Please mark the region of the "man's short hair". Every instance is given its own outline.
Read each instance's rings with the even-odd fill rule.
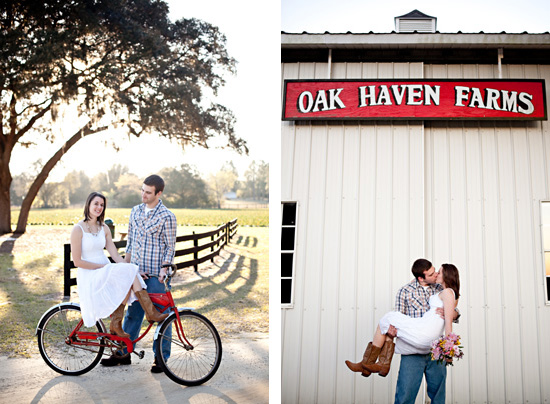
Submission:
[[[164,190],[165,185],[164,181],[160,176],[156,175],[150,175],[142,182],[146,185],[155,187],[155,195]]]
[[[424,272],[428,270],[433,266],[431,262],[425,259],[417,259],[413,264],[411,270],[416,279],[420,277],[424,279],[425,279]]]

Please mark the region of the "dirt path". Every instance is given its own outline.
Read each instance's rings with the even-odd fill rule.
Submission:
[[[223,357],[219,370],[211,380],[202,386],[192,387],[181,386],[173,382],[163,374],[150,374],[150,368],[153,358],[152,350],[145,343],[146,356],[141,361],[134,355],[132,365],[113,368],[105,368],[99,365],[88,373],[80,376],[63,376],[50,369],[39,355],[26,359],[0,357],[0,403],[85,404],[89,403],[100,404],[152,404],[177,403],[210,404],[234,403],[243,404],[260,404],[269,402],[268,381],[268,335],[263,333],[238,334],[238,338],[223,339]]]

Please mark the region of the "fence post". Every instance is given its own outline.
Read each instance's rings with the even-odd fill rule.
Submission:
[[[197,272],[198,272],[198,250],[197,252],[198,246],[198,239],[196,238],[193,239],[193,244],[195,249],[193,255],[195,262],[194,267],[194,271]],[[195,233],[193,230],[193,235],[195,235]]]
[[[70,296],[71,280],[71,276],[70,253],[70,244],[65,244],[64,247],[64,295],[65,297]]]
[[[211,253],[215,252],[214,251],[214,246],[213,241],[214,243],[214,238],[215,236],[213,235],[210,237],[212,245],[210,249]],[[211,258],[211,263],[214,263],[214,257]]]
[[[228,245],[229,245],[231,229],[230,224],[230,222],[227,222],[226,225],[226,240],[225,244]]]

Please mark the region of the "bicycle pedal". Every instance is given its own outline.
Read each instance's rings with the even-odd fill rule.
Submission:
[[[135,353],[138,357],[139,359],[143,359],[145,354],[145,353],[143,350],[139,352],[139,353],[135,351],[132,353]]]

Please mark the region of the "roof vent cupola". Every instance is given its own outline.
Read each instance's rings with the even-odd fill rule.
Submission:
[[[395,28],[397,33],[410,33],[415,32],[422,33],[435,33],[436,31],[437,18],[425,14],[415,9],[409,13],[401,16],[395,17]]]

